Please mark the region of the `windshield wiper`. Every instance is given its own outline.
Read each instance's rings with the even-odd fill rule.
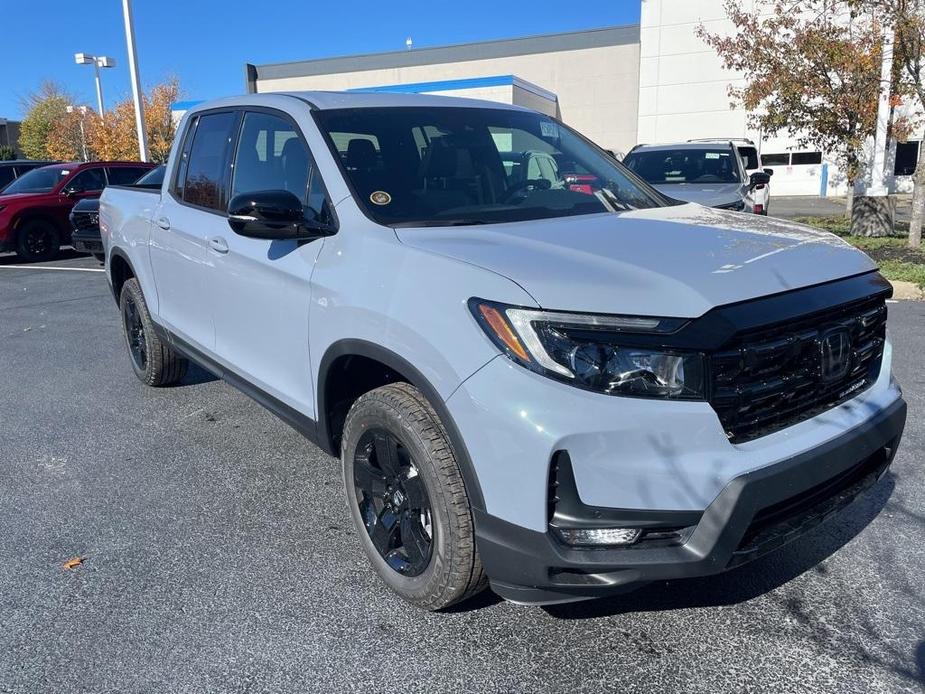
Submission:
[[[394,228],[431,227],[443,227],[479,225],[488,224],[492,222],[478,219],[449,219],[447,220],[433,219],[431,220],[414,220],[394,223],[390,225]]]

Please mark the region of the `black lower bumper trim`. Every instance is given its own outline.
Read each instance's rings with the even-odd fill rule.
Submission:
[[[744,474],[732,480],[709,506],[683,545],[650,548],[578,549],[564,545],[548,533],[529,530],[482,512],[475,512],[479,554],[496,593],[512,601],[530,603],[566,602],[631,590],[649,582],[715,574],[754,559],[794,539],[840,511],[881,477],[891,462],[903,432],[907,410],[904,400],[899,399],[857,428],[821,446],[790,459]],[[656,520],[658,511],[650,514]]]

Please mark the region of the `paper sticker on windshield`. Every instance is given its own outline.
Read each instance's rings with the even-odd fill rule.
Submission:
[[[720,157],[720,153],[716,152],[706,152],[705,155],[705,159],[719,159]]]
[[[384,191],[374,191],[370,196],[371,203],[382,206],[387,205],[391,202],[391,195]]]
[[[549,121],[540,121],[541,136],[548,138],[559,138],[558,129],[556,123]]]

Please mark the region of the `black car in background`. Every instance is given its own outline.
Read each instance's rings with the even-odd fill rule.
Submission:
[[[0,190],[19,177],[32,169],[60,162],[54,161],[24,160],[8,160],[6,161],[0,161]]]
[[[91,254],[101,262],[105,260],[99,225],[99,198],[87,198],[79,201],[73,208],[70,214],[70,219],[73,229],[71,237],[71,242],[74,249],[79,252]],[[166,166],[162,165],[147,172],[133,183],[129,184],[133,187],[140,187],[161,189]]]

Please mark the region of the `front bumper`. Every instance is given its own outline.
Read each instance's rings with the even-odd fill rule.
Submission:
[[[94,254],[105,252],[99,232],[87,232],[74,230],[71,236],[71,246],[78,252]]]
[[[550,533],[530,530],[482,512],[475,513],[479,551],[494,591],[508,600],[527,603],[567,602],[626,591],[648,582],[714,574],[744,564],[788,542],[839,512],[884,475],[899,444],[906,418],[906,403],[900,398],[864,424],[816,448],[779,463],[734,477],[692,526],[679,530],[680,542],[671,547],[657,542],[616,549],[578,549],[566,546]],[[635,519],[658,526],[660,514],[655,510],[635,515]],[[663,526],[676,526],[677,512],[662,513]]]

